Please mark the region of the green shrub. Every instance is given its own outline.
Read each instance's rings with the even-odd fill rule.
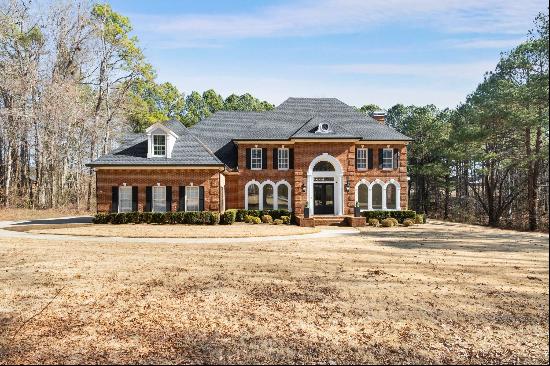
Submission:
[[[108,224],[110,221],[110,216],[107,214],[102,213],[98,213],[94,216],[93,221],[93,223],[96,224]]]
[[[416,212],[412,210],[394,211],[389,211],[378,210],[374,211],[363,211],[362,214],[368,222],[371,219],[377,219],[380,221],[387,218],[395,218],[400,224],[406,219],[412,219],[414,220],[416,216]]]
[[[403,221],[403,225],[407,227],[412,226],[415,224],[415,221],[411,219],[406,219]]]
[[[381,221],[381,225],[384,227],[391,227],[395,226],[395,221],[390,218],[386,218]]]
[[[372,218],[368,220],[368,222],[370,226],[374,226],[376,227],[380,225],[380,223],[378,219]]]
[[[165,224],[166,222],[166,220],[165,213],[159,212],[153,212],[151,218],[151,223],[156,224]]]
[[[281,225],[283,224],[283,220],[281,219],[275,219],[274,221],[273,219],[273,224],[276,225]]]
[[[232,225],[236,220],[236,216],[237,210],[226,210],[220,217],[220,224],[225,225]]]
[[[111,222],[113,224],[125,224],[126,222],[126,214],[124,213],[115,213],[112,215]]]
[[[261,217],[261,221],[264,223],[272,223],[273,221],[273,220],[272,216],[268,215],[262,215]]]
[[[261,223],[261,219],[258,217],[253,216],[249,216],[250,220],[249,222],[253,224],[259,224]]]
[[[282,219],[283,216],[291,216],[291,212],[285,209],[271,210],[254,210],[236,209],[236,222],[246,222],[245,220],[246,216],[258,217],[260,218],[264,215],[268,215],[275,219]]]
[[[287,225],[291,223],[291,217],[286,215],[285,216],[281,216],[281,218],[279,219],[281,219],[283,224],[287,224]]]

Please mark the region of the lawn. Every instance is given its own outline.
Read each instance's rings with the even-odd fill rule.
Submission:
[[[0,239],[0,363],[404,363],[548,363],[548,253],[548,235],[488,229],[472,226],[434,222],[412,228],[362,229],[362,235],[340,238],[217,244],[114,244],[99,238],[97,242]]]
[[[56,218],[63,217],[74,216],[93,215],[92,212],[67,209],[48,209],[40,210],[17,208],[7,208],[9,209],[2,208],[0,211],[0,221],[14,221],[36,219]]]

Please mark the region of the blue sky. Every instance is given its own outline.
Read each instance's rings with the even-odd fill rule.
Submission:
[[[440,107],[454,107],[482,81],[484,72],[493,69],[501,53],[523,41],[537,13],[547,9],[547,2],[538,0],[507,1],[489,0],[382,0],[208,1],[166,0],[152,1],[110,0],[115,10],[129,17],[146,55],[157,71],[159,82],[169,81],[186,93],[195,90],[202,91],[212,88],[224,95],[247,92],[278,105],[289,96],[304,97],[336,97],[349,104],[359,106],[370,102],[388,108],[397,103],[422,105],[432,103]]]

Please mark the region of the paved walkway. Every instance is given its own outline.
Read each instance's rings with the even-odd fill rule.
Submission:
[[[89,242],[97,242],[144,243],[174,243],[189,244],[216,243],[245,243],[263,241],[277,241],[307,239],[320,239],[353,235],[359,235],[359,230],[352,228],[330,229],[323,229],[319,232],[310,234],[305,234],[281,236],[269,236],[237,238],[143,238],[109,237],[77,236],[70,235],[42,234],[5,230],[6,228],[31,225],[62,225],[74,223],[91,223],[92,218],[88,216],[79,216],[75,217],[66,217],[47,219],[43,219],[20,221],[0,221],[0,238],[11,238],[32,239],[74,241]]]

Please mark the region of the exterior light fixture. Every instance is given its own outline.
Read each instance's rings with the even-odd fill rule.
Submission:
[[[345,188],[347,193],[348,192],[350,191],[350,182],[348,177],[346,183]]]
[[[304,184],[302,184],[302,192],[305,193],[306,191],[306,185]]]

